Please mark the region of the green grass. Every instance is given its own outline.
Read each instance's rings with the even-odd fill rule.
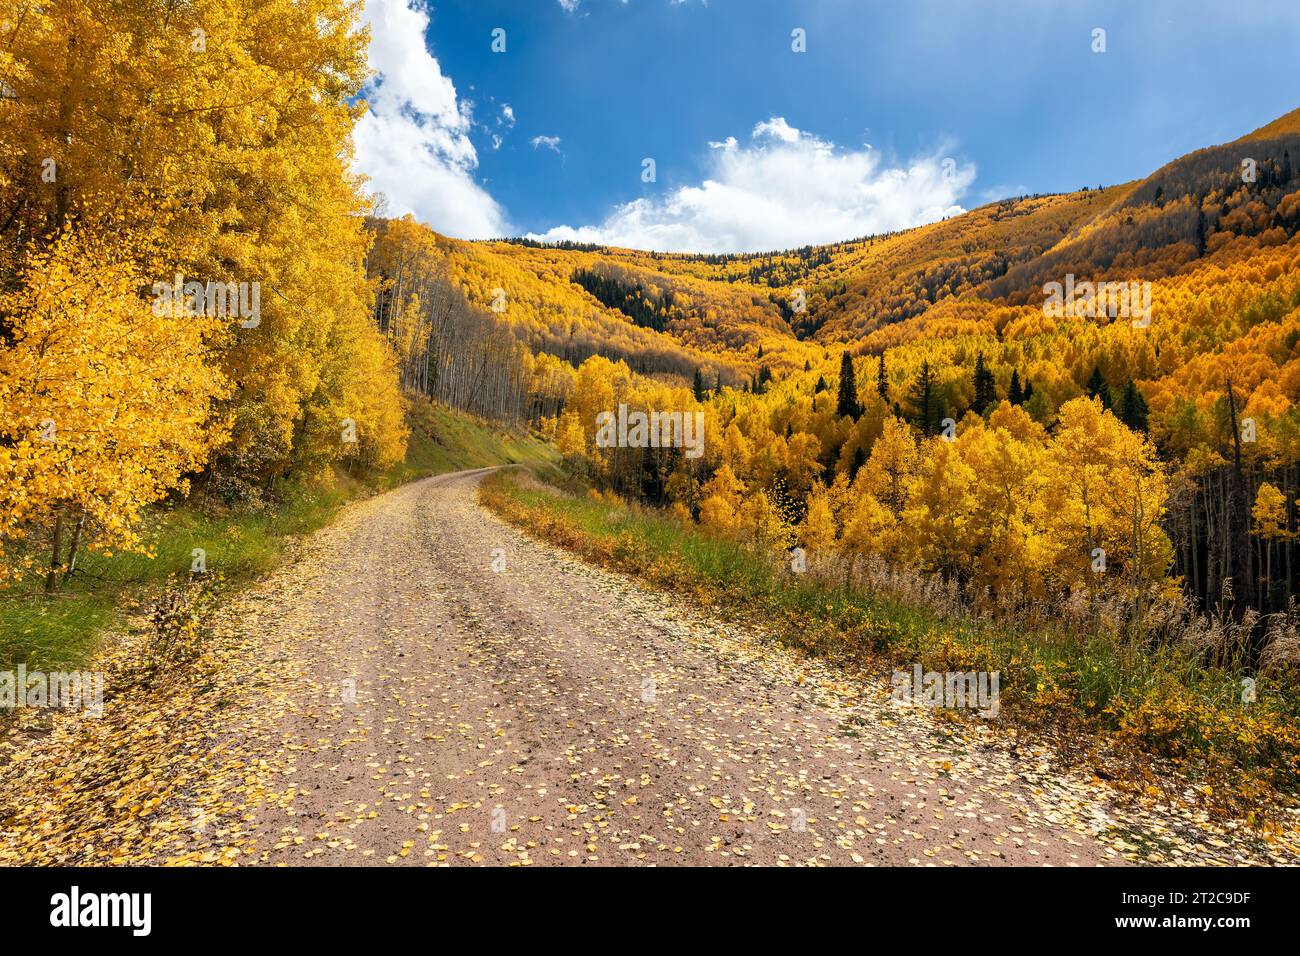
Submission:
[[[553,462],[559,457],[552,447],[524,434],[508,431],[429,402],[422,402],[412,408],[408,416],[411,431],[406,460],[389,479],[391,483],[399,483],[419,476],[495,465],[529,462]]]
[[[309,485],[290,483],[277,488],[275,506],[250,512],[231,512],[202,501],[183,501],[154,508],[147,514],[142,537],[152,554],[118,553],[108,557],[83,550],[75,575],[52,597],[41,593],[42,580],[36,576],[0,595],[0,670],[8,670],[23,662],[30,670],[65,670],[79,668],[93,653],[99,636],[134,606],[175,582],[189,579],[193,548],[202,547],[216,587],[237,587],[263,575],[282,561],[290,540],[326,525],[344,504],[357,497],[427,475],[499,464],[554,461],[553,448],[538,440],[420,400],[409,411],[411,433],[405,460],[385,473],[355,478],[336,470],[323,481]]]

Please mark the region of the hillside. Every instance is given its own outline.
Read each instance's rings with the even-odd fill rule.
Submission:
[[[909,469],[923,482],[945,419],[964,429],[991,428],[997,407],[1013,411],[995,426],[1036,454],[1054,439],[1071,404],[1088,398],[1147,442],[1162,486],[1144,517],[1160,540],[1144,543],[1116,526],[1109,551],[1131,580],[1122,589],[1133,598],[1133,573],[1180,584],[1197,607],[1215,607],[1231,585],[1235,609],[1284,609],[1294,591],[1293,535],[1300,435],[1300,110],[1235,142],[1180,156],[1139,182],[1064,194],[1008,199],[920,228],[823,246],[752,255],[673,255],[586,246],[542,247],[527,241],[467,243],[437,237],[408,221],[398,249],[432,242],[429,267],[520,349],[518,416],[530,417],[611,486],[709,521],[707,502],[725,465],[727,496],[763,495],[793,529],[803,521],[819,484],[847,480],[863,495],[875,480],[875,445],[900,421],[910,428]],[[593,448],[594,414],[617,399],[659,408],[702,407],[712,439],[700,465],[684,471],[670,460],[632,458]],[[1149,300],[1149,322],[1115,314],[1048,314],[1044,285],[1117,281]],[[989,544],[970,537],[967,520],[950,517],[952,538],[935,554],[931,542],[895,543],[890,559],[970,585],[983,580],[971,565]],[[1051,558],[1026,525],[1013,560],[1025,573],[1021,595],[1043,592],[1045,570],[1106,538],[1092,517],[1068,533],[1079,539]],[[896,490],[878,504],[903,521],[909,495]],[[372,275],[392,287],[391,253],[372,258]],[[838,513],[828,532],[846,548],[854,534]],[[1052,579],[1068,592],[1086,583],[1072,571]],[[876,552],[887,539],[873,533],[853,546]],[[718,518],[740,532],[759,517]],[[1245,442],[1233,440],[1247,420],[1254,431]],[[853,361],[854,384],[846,383],[845,350]],[[1020,492],[1033,482],[1017,472]],[[976,476],[989,466],[971,461]]]
[[[494,288],[505,293],[502,317],[531,353],[547,353],[575,366],[594,353],[627,362],[632,372],[686,381],[700,368],[706,384],[752,384],[765,366],[778,380],[805,367],[834,374],[833,346],[847,343],[857,355],[895,349],[909,374],[890,378],[901,387],[919,363],[912,354],[921,342],[943,380],[950,364],[969,372],[977,350],[985,349],[1003,394],[1015,369],[1050,388],[1037,418],[1049,425],[1053,409],[1081,387],[1096,366],[1113,386],[1177,376],[1195,356],[1220,354],[1250,332],[1256,321],[1211,319],[1183,300],[1187,291],[1214,284],[1240,314],[1254,297],[1278,294],[1268,283],[1294,271],[1294,238],[1300,225],[1300,111],[1295,111],[1231,144],[1207,148],[1172,161],[1140,182],[1067,194],[1003,200],[948,220],[896,234],[859,238],[828,246],[762,254],[694,256],[587,247],[542,248],[532,243],[466,243],[441,238],[452,278],[472,303],[490,307]],[[1042,285],[1073,274],[1081,280],[1152,281],[1158,322],[1140,341],[1101,325],[1063,330],[1041,315]],[[951,405],[970,399],[945,381]],[[1254,160],[1253,181],[1244,181],[1242,158]]]
[[[1239,237],[1253,237],[1268,245],[1296,234],[1298,209],[1290,197],[1300,174],[1300,113],[1298,109],[1236,141],[1177,158],[1139,182],[1058,195],[1009,198],[932,225],[901,232],[782,252],[699,256],[596,247],[544,247],[522,243],[449,243],[462,265],[461,283],[477,300],[489,301],[492,286],[510,287],[540,349],[579,357],[586,349],[636,360],[647,369],[680,371],[684,363],[725,359],[744,367],[759,341],[779,351],[785,335],[829,343],[859,341],[882,328],[919,317],[947,299],[975,298],[1016,305],[1038,299],[1042,282],[1069,273],[1097,278],[1154,279],[1189,270],[1226,245],[1234,245],[1237,259],[1250,243],[1234,243]],[[640,281],[654,304],[653,329],[667,334],[670,343],[620,327],[636,319],[575,290],[573,275],[594,270],[616,271],[628,286]],[[800,288],[806,296],[807,314],[794,315],[789,305]],[[1243,183],[1241,160],[1254,159],[1257,180]],[[669,358],[673,343],[687,348]],[[583,328],[602,343],[596,350]]]

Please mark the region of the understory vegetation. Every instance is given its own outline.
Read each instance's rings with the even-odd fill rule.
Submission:
[[[1175,803],[1187,801],[1267,827],[1282,807],[1294,806],[1300,781],[1300,698],[1282,673],[1256,675],[1256,701],[1242,702],[1242,673],[1233,667],[1205,666],[1204,642],[1240,639],[1240,625],[1215,632],[1171,620],[1168,633],[1139,640],[1115,627],[1104,607],[1070,621],[1027,627],[1016,619],[997,620],[974,612],[930,577],[878,567],[862,569],[850,587],[837,568],[811,563],[805,573],[793,573],[788,554],[715,534],[678,516],[590,488],[558,468],[492,475],[482,483],[481,500],[512,523],[603,565],[636,574],[656,586],[694,598],[707,607],[759,621],[787,643],[872,675],[886,666],[942,671],[1000,671],[1002,721],[1052,737],[1062,753],[1122,787]],[[1294,641],[1295,621],[1273,621],[1289,635],[1281,639]],[[939,711],[944,719],[957,719],[955,711]]]
[[[24,664],[29,671],[71,669],[86,663],[105,629],[163,602],[170,593],[185,592],[187,604],[200,595],[252,581],[286,559],[295,539],[327,524],[346,502],[419,477],[464,469],[526,461],[548,461],[554,454],[547,446],[521,431],[511,430],[417,399],[406,412],[410,431],[405,460],[384,471],[351,475],[345,467],[335,467],[314,480],[277,483],[255,500],[229,502],[204,492],[164,503],[148,511],[141,527],[142,551],[110,553],[87,551],[65,575],[56,594],[45,594],[39,578],[0,591],[0,671]],[[196,573],[194,548],[202,548],[205,571]]]

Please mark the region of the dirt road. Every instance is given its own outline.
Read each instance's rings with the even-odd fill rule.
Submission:
[[[1034,759],[985,742],[971,746],[916,715],[901,714],[876,695],[866,700],[835,673],[736,629],[697,620],[692,610],[526,538],[475,504],[478,471],[420,481],[363,505],[322,535],[289,608],[269,608],[261,620],[310,682],[311,691],[287,719],[278,749],[290,756],[281,773],[297,793],[276,810],[259,814],[255,833],[270,863],[459,862],[556,864],[925,863],[1095,864],[1123,857],[1092,835],[1106,826],[1106,812],[1063,784],[1054,786]]]

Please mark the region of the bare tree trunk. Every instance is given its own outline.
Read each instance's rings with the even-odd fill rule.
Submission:
[[[1235,396],[1230,379],[1226,384],[1233,441],[1233,463],[1225,519],[1225,544],[1228,550],[1228,576],[1233,579],[1235,596],[1250,595],[1253,590],[1250,574],[1250,553],[1247,538],[1247,524],[1249,508],[1245,500],[1246,494],[1242,469],[1240,438]],[[1239,620],[1246,606],[1239,600],[1234,600],[1233,617]]]
[[[1194,593],[1201,592],[1201,580],[1199,562],[1199,545],[1197,521],[1198,512],[1197,508],[1199,491],[1195,491],[1189,507],[1190,529],[1190,549],[1192,577]]]
[[[1284,539],[1286,571],[1286,607],[1290,607],[1292,595],[1293,582],[1292,573],[1292,520],[1295,484],[1293,476],[1295,470],[1289,464],[1286,470],[1288,492],[1286,496],[1287,502],[1285,520],[1286,518],[1285,528],[1287,535]]]
[[[1273,545],[1271,539],[1266,539],[1264,543],[1267,550],[1265,577],[1267,582],[1267,595],[1269,607],[1264,609],[1265,613],[1271,612],[1272,580],[1272,563]]]
[[[64,575],[64,582],[66,583],[75,569],[80,544],[86,519],[85,511],[83,507],[80,511],[77,523],[75,527],[70,547],[68,566]]]
[[[56,515],[53,531],[53,543],[50,563],[44,587],[45,594],[53,594],[57,588],[63,537],[63,512],[61,507]]]

